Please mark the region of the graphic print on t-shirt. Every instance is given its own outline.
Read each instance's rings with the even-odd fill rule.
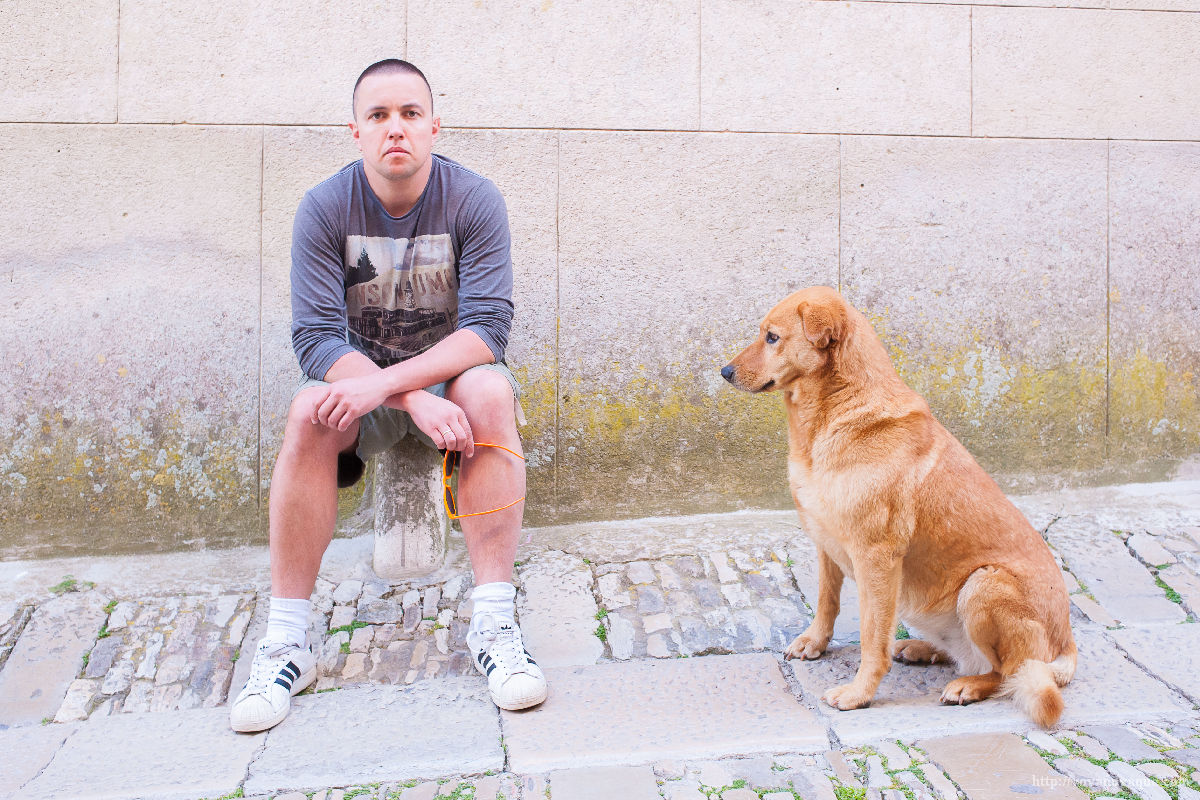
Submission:
[[[455,278],[455,259],[449,233],[416,237],[412,239],[349,235],[346,240],[345,263],[349,265],[345,279],[347,318],[351,342],[378,363],[393,363],[421,352],[452,333],[457,323],[457,284]]]

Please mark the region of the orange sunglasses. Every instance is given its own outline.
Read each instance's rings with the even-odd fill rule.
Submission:
[[[460,519],[464,517],[480,516],[504,510],[511,507],[524,500],[525,495],[503,506],[486,511],[459,514],[450,483],[455,467],[459,464],[461,457],[460,451],[445,450],[443,458],[443,501],[449,519]],[[524,461],[526,460],[524,456],[502,445],[479,442],[474,442],[475,446],[491,447],[503,450]]]

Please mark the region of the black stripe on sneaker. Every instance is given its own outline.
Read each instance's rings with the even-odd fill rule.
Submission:
[[[490,664],[486,669],[486,674],[489,676],[496,667],[496,665],[494,664]]]
[[[285,674],[293,681],[299,677],[301,671],[299,669],[293,662],[290,661],[280,670]]]
[[[274,683],[281,686],[290,692],[292,681],[286,677],[281,675],[275,679]]]
[[[527,649],[523,650],[530,664],[536,665],[536,662],[531,655]]]
[[[492,660],[488,654],[485,652],[479,655],[478,659],[481,665],[486,668],[490,668],[493,664]]]

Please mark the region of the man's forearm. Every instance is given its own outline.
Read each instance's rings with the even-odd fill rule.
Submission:
[[[462,329],[455,332],[421,354],[398,364],[382,369],[360,352],[348,353],[337,360],[325,375],[324,380],[331,383],[344,379],[377,375],[386,387],[389,405],[400,400],[395,396],[423,388],[451,379],[472,367],[495,361],[491,350],[477,334],[470,330]]]

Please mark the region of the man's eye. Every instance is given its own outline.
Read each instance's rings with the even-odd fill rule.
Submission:
[[[774,344],[778,340],[779,336],[772,332],[767,332],[765,339],[766,343],[770,344]]]

